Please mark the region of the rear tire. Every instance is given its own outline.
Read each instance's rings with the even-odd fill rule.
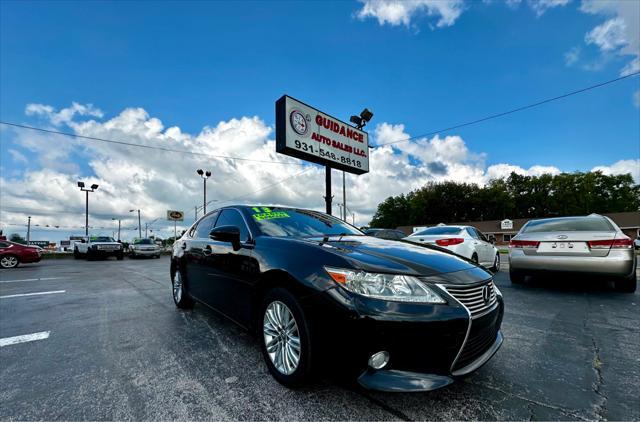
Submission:
[[[260,314],[260,318],[258,322],[261,335],[261,348],[264,360],[272,376],[280,383],[289,388],[299,387],[307,383],[311,380],[313,372],[312,357],[312,335],[309,322],[306,318],[302,309],[294,295],[285,289],[277,287],[267,292],[263,301]],[[266,346],[269,341],[269,352]],[[293,326],[290,324],[293,319]],[[282,318],[277,318],[278,314]],[[283,336],[278,340],[278,336]],[[294,366],[291,362],[296,362]]]
[[[121,253],[116,254],[116,259],[118,260],[122,260],[124,259],[124,255],[122,251]]]
[[[511,282],[513,284],[520,284],[524,283],[526,275],[521,272],[514,270],[510,269],[509,273]]]
[[[632,275],[615,281],[615,289],[620,292],[629,293],[634,293],[637,288],[637,282],[635,270]]]
[[[172,293],[173,299],[176,306],[181,309],[189,309],[193,308],[194,304],[193,300],[188,293],[187,289],[186,280],[183,273],[179,269],[175,271],[172,277]]]
[[[74,253],[73,251],[74,259],[80,259],[81,256],[77,248],[74,248]]]

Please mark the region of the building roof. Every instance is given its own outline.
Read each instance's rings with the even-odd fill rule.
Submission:
[[[472,226],[484,233],[496,233],[514,234],[518,232],[526,222],[535,219],[533,218],[512,219],[513,225],[513,229],[501,229],[501,222],[504,220],[492,220],[465,222],[448,223],[444,222],[446,225],[457,226],[461,226],[465,225]],[[631,211],[633,212],[607,213],[601,214],[610,218],[622,229],[640,229],[640,211]],[[413,231],[413,227],[428,227],[435,226],[435,224],[417,224],[410,226],[399,226],[398,229],[410,235]]]

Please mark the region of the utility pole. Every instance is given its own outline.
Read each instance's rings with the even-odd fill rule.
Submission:
[[[27,237],[26,241],[28,246],[30,242],[30,230],[31,216],[28,216],[28,224],[27,233]]]
[[[121,221],[120,219],[112,218],[113,221],[117,220],[118,222],[118,232],[117,241],[120,242],[121,230]]]
[[[132,209],[128,211],[131,212],[137,211],[138,215],[138,224],[139,238],[142,238],[141,231],[141,213],[140,209],[134,210],[136,209]]]
[[[346,195],[345,172],[344,170],[342,176],[343,186],[343,214],[342,218],[346,223],[347,219],[347,210]]]
[[[332,199],[333,197],[331,191],[332,188],[331,183],[331,167],[325,165],[325,176],[326,192],[325,197],[326,209],[326,213],[330,215],[332,214]]]
[[[199,219],[198,218],[198,208],[199,207],[195,206],[195,220]]]

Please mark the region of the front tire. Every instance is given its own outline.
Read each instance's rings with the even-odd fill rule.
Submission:
[[[116,259],[119,260],[123,260],[124,258],[124,253],[122,252],[117,254],[116,255]]]
[[[17,256],[13,255],[5,255],[0,258],[0,267],[5,269],[9,269],[18,267],[19,263],[19,260]]]
[[[500,261],[500,253],[498,252],[495,257],[493,266],[491,269],[494,273],[498,273],[500,269],[501,262]]]
[[[283,288],[274,288],[267,293],[262,304],[260,321],[262,334],[261,348],[264,360],[272,376],[280,383],[287,387],[292,388],[298,387],[309,382],[312,376],[312,338],[309,322],[305,317],[304,312],[293,294]]]
[[[512,284],[520,284],[524,283],[526,275],[516,270],[510,269],[509,271],[510,279]]]

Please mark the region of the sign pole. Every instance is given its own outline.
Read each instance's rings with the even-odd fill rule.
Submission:
[[[330,215],[332,214],[332,197],[331,174],[331,167],[329,166],[325,166],[325,172],[326,194],[325,198],[326,206],[326,213]]]
[[[177,239],[177,222],[178,221],[174,220],[174,244]]]

